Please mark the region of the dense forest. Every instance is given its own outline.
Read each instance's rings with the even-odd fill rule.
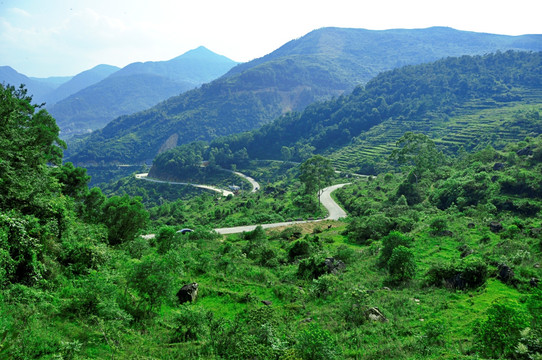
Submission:
[[[157,359],[443,359],[539,359],[542,355],[542,268],[542,139],[540,125],[541,54],[508,52],[477,57],[450,58],[427,65],[411,66],[384,74],[349,95],[312,105],[304,113],[290,113],[261,130],[217,140],[187,144],[158,156],[150,172],[156,176],[179,178],[187,174],[195,178],[231,182],[220,166],[242,170],[262,183],[261,190],[227,197],[193,190],[182,196],[174,185],[152,184],[130,177],[103,187],[89,189],[86,170],[63,160],[64,144],[53,116],[34,104],[23,88],[0,87],[0,359],[98,359],[102,358]],[[330,160],[314,153],[329,155],[342,149],[328,129],[347,130],[358,139],[391,119],[412,124],[430,119],[443,124],[479,118],[480,110],[486,118],[511,116],[523,127],[516,132],[519,139],[500,137],[473,147],[445,146],[439,132],[406,131],[387,140],[394,145],[375,159],[374,176],[358,178],[347,172],[333,174]],[[281,221],[291,218],[324,217],[316,192],[327,183],[350,183],[333,194],[350,215],[339,221],[322,221],[264,231],[260,226],[251,232],[222,236],[211,229],[223,226]],[[263,133],[279,142],[264,162],[254,143],[273,144]],[[318,184],[306,174],[320,168],[327,170]],[[346,141],[353,151],[360,140]],[[194,232],[177,232],[189,226]]]

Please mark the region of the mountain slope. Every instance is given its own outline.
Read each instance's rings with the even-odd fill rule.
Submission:
[[[365,88],[358,87],[349,95],[325,102],[313,104],[300,113],[290,113],[259,129],[214,140],[200,157],[225,167],[235,164],[241,165],[249,159],[279,159],[302,161],[314,153],[327,154],[337,168],[362,173],[375,173],[386,169],[374,167],[388,163],[388,155],[395,147],[395,142],[406,132],[411,131],[425,133],[446,151],[457,152],[462,148],[467,150],[482,149],[487,145],[498,146],[511,141],[519,141],[528,136],[536,136],[542,132],[542,53],[510,52],[471,57],[448,58],[432,63],[404,67],[383,73],[369,82]],[[155,160],[152,171],[157,174],[176,172],[181,165],[189,147],[179,147],[159,155]]]
[[[237,63],[227,58],[201,47],[168,61],[137,63],[133,63],[113,73],[101,81],[74,94],[50,107],[49,110],[57,120],[62,132],[63,137],[84,133],[101,128],[114,118],[146,109],[161,101],[212,80],[225,73]]]
[[[224,56],[215,53],[202,46],[201,46],[168,61],[147,62],[143,63],[139,62],[130,64],[116,72],[112,77],[140,74],[151,74],[161,76],[171,80],[192,83],[194,86],[211,81],[221,76],[238,63]]]
[[[57,102],[70,96],[87,87],[97,83],[120,69],[117,67],[103,64],[82,72],[76,75],[68,81],[64,83],[46,96],[47,104],[51,107]]]
[[[70,160],[80,164],[144,162],[151,159],[159,152],[176,145],[196,140],[208,140],[218,136],[253,129],[271,121],[279,115],[291,110],[301,110],[312,102],[326,99],[352,89],[357,85],[366,82],[381,70],[390,69],[400,65],[434,60],[448,55],[485,53],[501,49],[520,48],[542,51],[542,36],[538,35],[515,37],[464,32],[446,28],[434,28],[418,30],[402,30],[374,31],[355,29],[324,28],[314,31],[299,39],[291,41],[267,56],[236,67],[223,77],[205,86],[171,99],[147,111],[116,119],[101,131],[91,134],[87,139],[72,147]]]
[[[41,81],[31,79],[25,75],[18,72],[10,66],[0,66],[0,83],[13,86],[17,88],[22,84],[24,84],[27,90],[29,95],[33,96],[33,102],[39,104],[45,102],[46,95],[51,92],[55,88],[50,84],[48,84]]]

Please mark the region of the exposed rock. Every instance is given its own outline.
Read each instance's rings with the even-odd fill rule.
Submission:
[[[444,236],[449,237],[453,236],[453,232],[449,230],[444,230],[440,232],[440,236]]]
[[[185,285],[178,291],[177,296],[180,304],[182,304],[188,302],[194,302],[196,299],[198,292],[198,284],[196,283],[193,283]]]
[[[534,277],[533,276],[530,280],[530,286],[533,287],[537,287],[539,282],[539,279]]]
[[[532,266],[535,268],[540,268],[540,264],[538,263],[537,263]]]
[[[492,233],[497,233],[503,230],[503,227],[501,223],[496,221],[492,221],[489,225],[490,231],[494,232]]]
[[[383,290],[387,291],[391,291],[392,290],[388,287],[383,287]]]
[[[262,303],[267,306],[273,305],[272,304],[272,302],[268,300],[263,300]]]
[[[512,269],[512,268],[505,264],[499,264],[498,267],[498,278],[505,283],[512,283],[513,280],[515,275]]]
[[[493,169],[495,171],[503,170],[505,168],[505,164],[503,163],[499,163],[499,162],[494,164]]]
[[[300,321],[303,323],[308,323],[312,322],[313,319],[310,317],[308,317]]]
[[[532,148],[529,146],[526,147],[517,151],[516,154],[520,156],[529,156],[533,154]]]
[[[388,320],[377,307],[372,307],[374,308],[370,308],[365,311],[365,316],[366,316],[368,320],[375,321],[384,322],[388,322]]]
[[[343,270],[347,267],[346,266],[343,261],[331,257],[325,259],[325,264],[327,273],[334,274],[338,273],[338,272]]]

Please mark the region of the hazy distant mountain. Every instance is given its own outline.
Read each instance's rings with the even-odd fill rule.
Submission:
[[[51,92],[54,88],[54,86],[45,82],[38,80],[34,80],[30,78],[25,75],[18,72],[10,66],[0,66],[0,83],[4,83],[7,85],[11,85],[17,88],[23,83],[28,91],[28,94],[33,96],[33,103],[40,104],[45,102],[45,98],[47,94]]]
[[[80,91],[57,103],[48,109],[56,119],[64,137],[87,132],[101,128],[114,118],[146,109],[161,101],[212,80],[224,74],[238,63],[223,56],[214,53],[203,47],[199,47],[169,61],[138,63],[131,64],[121,69],[99,82]]]
[[[168,61],[145,62],[143,63],[139,62],[130,64],[113,74],[112,77],[142,74],[151,74],[161,76],[176,81],[191,83],[195,86],[211,81],[221,76],[238,63],[224,56],[215,53],[202,46],[201,46]]]
[[[200,139],[207,140],[219,136],[256,128],[289,110],[300,110],[312,102],[335,96],[366,82],[381,71],[408,64],[416,64],[435,60],[443,57],[470,54],[482,54],[506,49],[542,50],[542,35],[508,36],[467,32],[438,27],[426,29],[374,31],[358,29],[323,28],[312,32],[301,38],[291,41],[267,56],[236,67],[223,77],[204,86],[168,100],[146,111],[116,119],[103,129],[92,134],[84,141],[72,147],[71,160],[82,164],[103,163],[129,163],[150,160],[159,152],[176,145]]]
[[[78,74],[62,84],[52,92],[46,96],[47,105],[52,106],[57,102],[68,97],[73,94],[87,87],[97,83],[120,69],[116,66],[106,65],[102,64]]]
[[[72,76],[52,76],[50,77],[45,78],[33,77],[29,77],[30,79],[41,83],[51,87],[54,89],[56,89],[63,84],[67,82],[73,78]]]

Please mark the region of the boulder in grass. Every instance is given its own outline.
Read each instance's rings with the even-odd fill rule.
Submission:
[[[196,299],[198,292],[198,284],[194,282],[194,283],[189,284],[185,285],[178,291],[177,296],[178,299],[180,304],[182,304],[188,302],[194,302]]]

